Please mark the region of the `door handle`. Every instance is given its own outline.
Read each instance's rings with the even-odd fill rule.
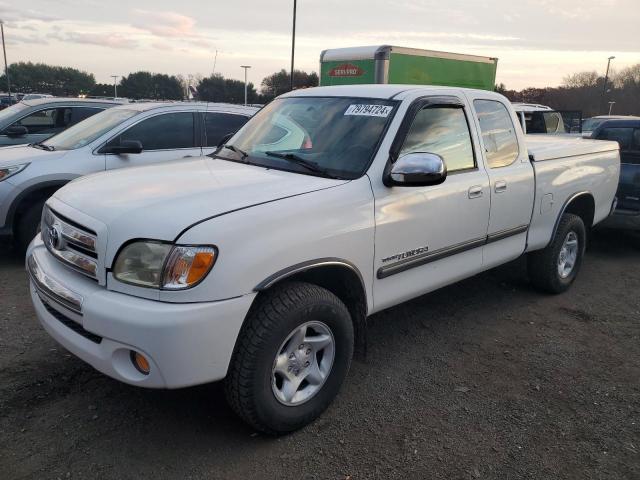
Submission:
[[[186,155],[181,158],[194,158],[194,156],[192,155]]]
[[[506,191],[507,189],[507,182],[502,180],[500,181],[496,181],[494,185],[494,189],[495,193],[502,193]]]
[[[483,193],[483,191],[482,186],[473,186],[469,188],[468,193],[468,197],[469,199],[473,199],[482,197]]]

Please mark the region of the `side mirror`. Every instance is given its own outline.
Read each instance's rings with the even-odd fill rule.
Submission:
[[[102,151],[102,153],[122,155],[123,154],[140,154],[143,150],[143,146],[141,142],[137,140],[124,140],[118,145],[114,145],[106,146]]]
[[[220,148],[223,146],[233,137],[234,133],[232,132],[233,133],[229,133],[223,136],[219,142],[218,141],[217,147]]]
[[[24,136],[28,134],[28,130],[25,126],[15,125],[7,128],[4,133],[9,137],[20,137]]]
[[[385,179],[385,185],[390,186],[428,186],[437,185],[443,183],[447,176],[447,170],[443,158],[438,154],[417,152],[415,153],[409,153],[400,157],[392,164],[389,172]]]

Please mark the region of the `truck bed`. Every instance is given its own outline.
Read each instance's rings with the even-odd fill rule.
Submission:
[[[533,134],[524,136],[530,159],[535,162],[584,155],[614,151],[619,149],[617,142],[586,139],[581,137],[558,135]]]

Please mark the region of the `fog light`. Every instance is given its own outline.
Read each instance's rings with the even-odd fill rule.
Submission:
[[[150,371],[150,366],[148,360],[141,354],[135,351],[131,351],[131,360],[135,368],[141,373],[145,375],[148,375]]]

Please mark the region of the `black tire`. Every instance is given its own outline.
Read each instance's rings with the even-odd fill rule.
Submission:
[[[349,311],[341,300],[328,290],[312,284],[297,282],[288,282],[277,286],[257,300],[249,313],[238,338],[225,383],[225,391],[228,403],[243,420],[257,430],[270,435],[279,435],[291,432],[303,427],[317,418],[329,405],[337,395],[350,366],[354,349],[354,330]],[[315,395],[300,405],[290,406],[281,403],[272,389],[272,370],[276,356],[283,343],[294,329],[311,320],[322,322],[330,329],[334,339],[334,355],[333,364],[324,382]]]
[[[16,224],[14,232],[14,245],[19,254],[25,254],[29,244],[40,230],[40,223],[45,200],[41,200],[28,207],[20,216]]]
[[[546,248],[529,254],[528,259],[528,272],[531,283],[537,289],[549,293],[557,294],[566,291],[576,278],[581,266],[585,251],[587,234],[584,223],[578,215],[565,213],[561,218],[555,235],[551,242]],[[578,239],[577,257],[571,272],[564,278],[560,275],[558,264],[560,253],[565,240],[572,231]]]

